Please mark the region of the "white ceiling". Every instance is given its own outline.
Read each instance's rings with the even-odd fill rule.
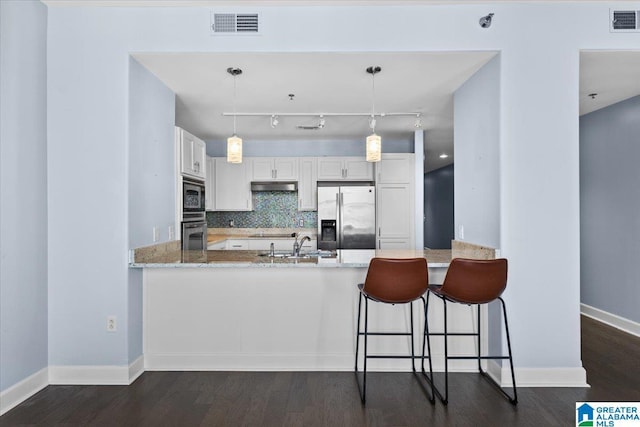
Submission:
[[[640,50],[636,51],[583,51],[580,55],[580,116],[629,98],[640,95]],[[596,93],[595,98],[589,97],[591,93]]]
[[[377,65],[383,70],[375,76],[375,113],[420,112],[426,142],[427,168],[434,169],[453,162],[453,93],[493,56],[496,52],[457,52],[451,53],[228,53],[219,54],[199,53],[176,54],[156,53],[134,54],[135,58],[177,94],[176,123],[205,140],[225,140],[233,131],[233,119],[222,112],[233,113],[233,77],[226,71],[228,67],[240,67],[244,72],[236,78],[236,107],[238,113],[370,113],[372,106],[372,76],[365,71],[368,66]],[[246,140],[286,139],[290,140],[327,139],[364,139],[370,132],[368,117],[325,117],[325,127],[318,130],[299,130],[296,125],[311,126],[319,124],[319,117],[288,117],[280,115],[277,128],[271,128],[270,117],[237,117],[237,133]],[[394,117],[386,116],[377,119],[376,132],[390,143],[395,140],[413,140],[416,116]],[[439,159],[441,153],[450,154],[448,159]],[[293,101],[288,97],[291,93],[296,94]]]
[[[494,56],[497,52],[441,52],[433,53],[140,53],[132,55],[177,94],[176,123],[205,140],[225,140],[233,131],[233,119],[222,112],[233,113],[233,77],[226,72],[227,67],[239,67],[244,71],[236,80],[236,107],[238,113],[367,113],[371,111],[372,95],[371,75],[364,70],[369,66],[378,65],[383,69],[375,78],[376,113],[419,112],[425,136],[425,171],[433,170],[453,162],[453,93],[470,77]],[[581,53],[580,74],[580,115],[584,114],[640,94],[640,51],[586,51]],[[318,124],[318,117],[280,117],[278,126],[272,129],[269,117],[237,117],[237,133],[246,140],[286,139],[290,141],[316,139],[363,139],[370,131],[367,117],[326,117],[326,126],[318,130],[299,130],[296,125],[312,126]],[[413,138],[415,117],[387,117],[378,118],[376,130],[388,143]],[[439,159],[440,153],[448,153],[449,159]],[[587,95],[594,92],[598,94],[594,100]],[[291,93],[296,94],[292,102],[287,95]]]

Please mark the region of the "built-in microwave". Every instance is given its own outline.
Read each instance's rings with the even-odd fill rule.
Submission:
[[[183,207],[184,219],[188,220],[188,213],[198,213],[204,214],[205,210],[205,187],[204,183],[187,179],[183,179],[183,195],[182,193]],[[198,215],[199,217],[203,215]]]

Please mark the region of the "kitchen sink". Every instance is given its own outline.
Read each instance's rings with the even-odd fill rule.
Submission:
[[[276,251],[272,256],[269,252],[262,252],[257,255],[263,257],[268,257],[286,259],[305,259],[323,257],[331,257],[335,254],[330,251],[312,251],[303,253],[299,255],[294,255],[288,251],[284,252],[280,251]]]

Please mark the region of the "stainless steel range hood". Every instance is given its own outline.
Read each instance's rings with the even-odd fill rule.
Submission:
[[[264,181],[260,182],[251,182],[251,192],[278,191],[287,191],[291,192],[293,191],[297,191],[297,182],[287,182]]]

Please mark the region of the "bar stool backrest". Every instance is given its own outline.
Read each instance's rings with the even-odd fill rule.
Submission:
[[[427,260],[424,258],[409,258],[403,259],[381,258],[373,258],[370,262],[363,290],[370,297],[381,302],[392,303],[407,303],[415,300],[424,294],[428,288],[428,277]]]
[[[478,260],[472,259],[454,258],[450,264],[443,284],[440,293],[444,296],[455,301],[470,304],[480,304],[487,303],[494,300],[500,296],[506,288],[507,278],[507,260],[503,258],[490,260]]]

